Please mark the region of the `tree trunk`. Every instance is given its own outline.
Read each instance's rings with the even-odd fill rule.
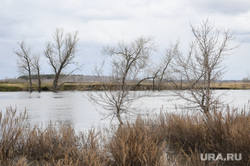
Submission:
[[[205,113],[204,111],[205,117],[205,121],[208,125],[212,120],[212,116],[210,112],[211,111],[206,111]]]
[[[29,91],[32,92],[33,91],[32,82],[31,73],[29,69],[29,82],[30,86]]]
[[[57,90],[58,86],[58,82],[60,75],[60,73],[57,73],[55,76],[53,83],[53,87],[52,91],[55,92],[57,92],[58,88]]]
[[[38,74],[37,72],[38,76],[38,91],[40,94],[41,90],[41,81],[40,74],[40,70],[38,68]]]
[[[120,126],[123,125],[123,121],[122,120],[119,112],[118,111],[117,116],[119,123]]]
[[[183,90],[182,85],[183,87],[183,81],[181,76],[181,78],[180,82],[181,80],[180,85],[180,90]]]
[[[152,89],[154,92],[155,88],[155,78],[153,78],[153,85]]]
[[[141,79],[137,84],[136,86],[140,86],[140,84],[144,81],[149,79],[153,79],[155,77],[148,77]]]

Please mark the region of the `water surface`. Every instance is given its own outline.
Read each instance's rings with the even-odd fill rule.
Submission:
[[[27,92],[0,92],[0,110],[4,111],[9,106],[16,107],[18,111],[22,111],[26,110],[29,116],[29,122],[33,125],[38,124],[38,125],[42,124],[45,126],[51,121],[57,124],[70,124],[77,130],[84,130],[88,129],[92,127],[104,126],[108,126],[112,118],[110,117],[103,120],[104,116],[100,113],[105,113],[105,110],[95,105],[89,101],[87,93],[94,93],[96,92],[67,91],[65,92],[60,92],[56,93],[50,92],[43,92],[39,93],[35,92],[31,93]],[[137,114],[148,115],[158,113],[161,111],[176,111],[176,107],[180,107],[181,105],[185,105],[185,101],[175,98],[173,91],[164,91],[151,93],[150,94],[136,101],[132,106]],[[250,90],[228,90],[224,95],[225,91],[218,91],[215,93],[222,93],[224,94],[221,98],[221,100],[235,107],[239,107],[243,108],[246,103],[250,100]],[[127,117],[135,118],[136,114],[132,114]],[[114,124],[118,123],[115,118],[112,123]],[[137,93],[143,93],[142,91]]]

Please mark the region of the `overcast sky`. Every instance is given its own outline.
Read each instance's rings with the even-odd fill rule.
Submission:
[[[232,52],[225,62],[228,67],[223,79],[241,79],[246,76],[250,71],[250,0],[183,0],[137,0],[0,0],[0,79],[19,77],[19,74],[16,66],[17,58],[13,51],[18,49],[17,42],[24,40],[31,46],[34,53],[39,53],[43,56],[46,41],[52,41],[52,35],[56,28],[63,28],[68,32],[79,31],[79,42],[77,56],[77,60],[80,64],[84,64],[83,70],[77,73],[87,75],[91,75],[95,65],[99,63],[103,58],[101,51],[104,46],[109,45],[114,45],[121,40],[126,41],[130,41],[142,36],[153,36],[159,52],[152,56],[157,60],[164,53],[164,49],[168,46],[170,40],[173,41],[179,40],[181,43],[181,48],[185,51],[192,37],[190,25],[199,25],[201,21],[207,18],[215,22],[215,28],[229,29],[235,34],[236,38],[232,44],[236,45],[243,41],[240,47]],[[45,58],[43,58],[42,74],[52,73]]]

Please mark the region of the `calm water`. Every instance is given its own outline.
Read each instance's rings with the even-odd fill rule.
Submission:
[[[30,94],[29,92],[0,92],[0,110],[4,111],[8,106],[16,107],[18,111],[22,111],[26,110],[29,116],[29,121],[32,125],[36,124],[45,126],[51,121],[56,124],[71,124],[77,131],[82,130],[88,129],[92,127],[102,126],[106,126],[110,124],[111,118],[107,118],[103,120],[104,116],[100,114],[106,111],[90,102],[87,96],[87,92],[74,91],[72,92],[58,92],[60,93],[44,92],[40,93],[34,92]],[[159,110],[166,111],[175,111],[175,107],[179,107],[179,104],[185,104],[183,100],[178,99],[172,100],[174,99],[173,92],[169,91],[164,91],[160,92],[151,93],[149,96],[141,98],[131,106],[138,111],[136,112],[144,115],[148,115],[161,112]],[[223,101],[230,104],[232,106],[238,106],[243,107],[250,99],[250,90],[231,90],[226,92],[221,99]],[[118,122],[114,119],[111,124],[115,124]],[[134,117],[137,115],[129,115],[129,119]],[[226,91],[217,91],[217,93],[223,93]]]

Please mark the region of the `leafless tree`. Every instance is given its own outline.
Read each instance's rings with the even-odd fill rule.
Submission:
[[[229,55],[229,51],[236,47],[229,47],[229,42],[234,39],[234,36],[227,30],[223,32],[217,29],[215,29],[213,24],[208,20],[203,21],[199,27],[195,27],[191,24],[192,31],[194,38],[190,45],[190,49],[187,56],[183,56],[183,55],[180,51],[176,51],[175,62],[175,66],[176,76],[181,75],[187,87],[187,93],[183,93],[179,91],[175,91],[179,97],[188,101],[190,105],[198,106],[199,110],[205,114],[209,120],[210,112],[213,107],[217,102],[220,95],[215,95],[211,84],[219,80],[224,72],[225,67],[222,64],[223,59],[224,61],[225,56]]]
[[[155,64],[152,62],[147,62],[152,65],[147,65],[147,66],[142,73],[144,73],[138,81],[136,86],[137,86],[139,90],[139,86],[140,87],[142,82],[144,82],[148,80],[153,80],[153,90],[154,88],[154,81],[158,75],[158,67],[156,68]]]
[[[242,79],[242,81],[246,83],[250,82],[250,76],[249,72],[247,72],[247,76]]]
[[[37,72],[38,86],[38,91],[41,92],[41,79],[40,75],[41,65],[40,55],[36,54],[38,55],[34,55],[32,59],[32,64],[31,62],[33,69]]]
[[[176,55],[178,54],[179,42],[174,43],[176,44],[172,43],[170,45],[168,49],[167,47],[165,54],[162,59],[160,64],[159,67],[158,71],[159,71],[157,75],[158,79],[158,90],[161,90],[164,82],[163,81],[169,77],[170,77],[171,73],[170,69],[171,69],[170,67],[173,60]]]
[[[71,64],[76,64],[76,63],[72,61],[74,60],[77,49],[78,36],[78,32],[64,34],[64,30],[62,29],[57,28],[53,36],[54,40],[54,43],[47,42],[46,49],[44,53],[46,58],[48,58],[49,62],[49,63],[52,67],[55,75],[53,83],[53,90],[55,93],[58,89],[58,83],[60,76],[62,72],[66,67],[67,66]],[[71,73],[76,70],[75,68]],[[78,68],[78,67],[79,66],[75,67]]]
[[[140,37],[134,41],[128,44],[120,42],[117,47],[106,47],[103,52],[111,57],[111,66],[112,70],[109,77],[103,77],[102,71],[100,70],[97,71],[99,78],[102,78],[103,90],[102,92],[97,92],[96,94],[89,95],[91,101],[99,105],[108,111],[108,116],[117,117],[120,125],[124,124],[121,117],[121,114],[130,112],[129,108],[134,101],[143,95],[138,92],[132,91],[136,84],[138,77],[149,61],[150,56],[151,52],[155,50],[154,45],[151,38]]]
[[[179,42],[174,43],[176,44],[172,43],[170,44],[169,48],[167,48],[165,53],[163,57],[160,59],[160,63],[158,64],[149,65],[145,73],[146,73],[146,76],[140,80],[137,84],[138,87],[143,81],[149,80],[152,80],[152,90],[154,91],[156,88],[156,86],[158,90],[161,90],[163,85],[163,81],[169,77],[170,77],[171,72],[170,74],[171,67],[170,66],[178,49]]]
[[[32,61],[31,52],[31,48],[26,45],[25,41],[22,41],[19,43],[18,44],[20,48],[20,50],[16,51],[15,50],[15,54],[19,57],[19,59],[17,63],[18,68],[20,73],[24,74],[28,74],[29,84],[30,88],[29,86],[29,91],[31,92],[33,91],[32,84],[32,64],[31,66]]]

